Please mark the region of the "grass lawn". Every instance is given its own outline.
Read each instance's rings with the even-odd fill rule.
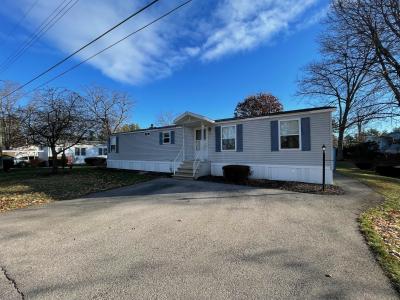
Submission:
[[[362,214],[359,219],[361,229],[370,245],[376,254],[378,260],[394,284],[397,290],[400,291],[400,179],[387,177],[378,175],[372,171],[360,170],[352,164],[344,162],[345,163],[338,163],[337,170],[341,173],[355,178],[369,186],[384,197],[385,201],[377,207],[370,209]]]
[[[141,182],[152,178],[155,176],[125,171],[102,168],[86,167],[75,167],[71,170],[67,169],[63,170],[59,169],[59,174],[54,175],[50,174],[51,169],[43,168],[38,168],[16,169],[9,172],[0,172],[0,212],[21,208],[36,204],[40,204],[58,200],[64,200],[77,198],[86,194]]]

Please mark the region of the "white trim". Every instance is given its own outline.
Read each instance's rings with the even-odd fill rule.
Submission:
[[[215,121],[202,115],[193,113],[188,111],[186,111],[174,119],[174,122],[175,124],[187,116],[193,117],[210,123],[214,123]]]
[[[278,139],[279,151],[300,151],[302,150],[301,129],[301,118],[291,118],[293,119],[288,119],[278,120]],[[281,122],[285,122],[288,121],[298,121],[298,126],[299,134],[298,132],[299,138],[299,147],[297,148],[281,148],[281,141],[280,126]],[[296,136],[294,135],[288,135],[291,136]]]
[[[223,166],[232,164],[239,165],[245,165],[250,166],[252,173],[250,177],[256,179],[282,180],[283,181],[295,181],[322,184],[322,166],[293,165],[282,165],[262,164],[248,163],[228,162],[223,163],[211,163],[211,174],[215,176],[223,176]],[[328,165],[325,169],[326,175],[326,184],[333,184],[333,172],[332,167]]]
[[[171,144],[171,131],[164,131],[160,132],[162,133],[162,145],[166,145]],[[169,135],[169,141],[168,143],[164,142],[164,134],[165,134],[168,133]]]
[[[290,112],[279,114],[274,114],[267,116],[258,117],[246,118],[236,119],[224,121],[219,121],[215,122],[215,125],[218,125],[223,126],[220,124],[240,123],[248,121],[256,120],[271,119],[278,119],[282,118],[282,119],[289,116],[290,117],[294,115],[301,115],[299,116],[305,115],[321,113],[326,112],[333,112],[337,109],[333,108],[331,109],[323,109],[311,111],[302,112],[298,112],[288,113]]]
[[[237,129],[236,125],[223,125],[225,126],[221,126],[221,152],[236,152],[237,150]],[[223,137],[222,139],[223,135],[223,128],[226,127],[224,128],[229,127],[234,127],[235,131],[234,137],[235,141],[235,149],[230,149],[224,150],[223,147],[223,141],[222,143]]]
[[[118,135],[143,133],[152,132],[162,132],[168,130],[173,130],[178,129],[184,127],[180,125],[173,126],[175,125],[172,125],[165,128],[159,127],[143,129],[140,129],[132,131],[124,132],[120,132],[116,134],[112,134],[110,137]]]

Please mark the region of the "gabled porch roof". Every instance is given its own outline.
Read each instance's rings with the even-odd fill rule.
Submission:
[[[173,122],[177,125],[196,126],[203,125],[207,126],[215,123],[215,121],[204,116],[190,112],[186,112],[178,116]]]

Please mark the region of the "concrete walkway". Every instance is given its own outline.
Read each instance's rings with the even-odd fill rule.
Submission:
[[[207,299],[286,299],[290,298],[327,299],[397,299],[398,297],[372,255],[359,232],[356,219],[362,210],[377,203],[380,198],[365,186],[351,179],[340,177],[336,181],[346,189],[347,194],[343,196],[326,196],[303,194],[277,190],[269,190],[195,181],[182,181],[165,178],[93,195],[84,199],[57,202],[46,206],[19,210],[0,215],[0,299],[122,299]]]

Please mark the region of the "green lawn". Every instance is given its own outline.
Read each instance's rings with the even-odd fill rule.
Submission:
[[[383,196],[385,200],[382,204],[363,213],[359,219],[361,229],[367,239],[368,243],[376,254],[379,262],[394,284],[397,290],[400,291],[400,179],[387,177],[378,175],[372,171],[367,171],[356,168],[353,164],[344,162],[345,163],[338,163],[337,170],[341,173],[355,178],[364,183]]]
[[[16,169],[9,172],[4,172],[0,171],[0,212],[26,207],[31,205],[47,203],[52,201],[72,199],[77,198],[86,194],[90,193],[133,184],[154,178],[154,176],[127,171],[101,168],[87,167],[74,167],[72,170],[66,169],[64,171],[60,169],[58,174],[54,175],[50,174],[51,169],[43,168],[37,168]]]

